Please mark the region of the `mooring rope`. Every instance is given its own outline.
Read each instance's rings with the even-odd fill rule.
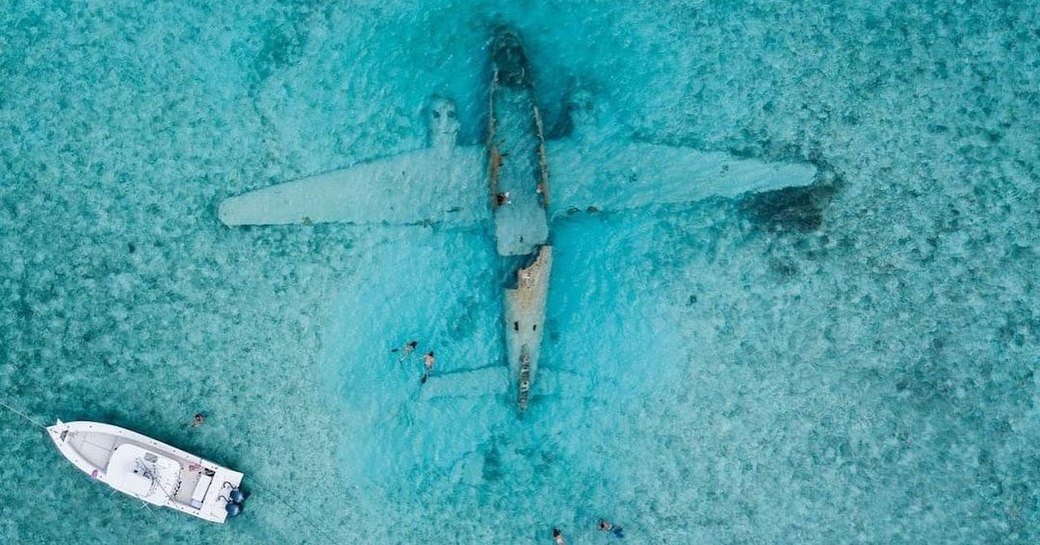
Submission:
[[[47,426],[30,417],[24,413],[13,407],[0,399],[0,404],[7,409],[21,417],[31,423],[45,430],[47,429]]]
[[[283,498],[278,494],[274,492],[273,487],[259,481],[256,477],[252,475],[246,478],[252,482],[254,488],[258,485],[276,500],[293,512],[302,519],[332,545],[336,545],[341,542],[333,538],[330,533],[316,523],[304,513],[295,507],[288,501]]]

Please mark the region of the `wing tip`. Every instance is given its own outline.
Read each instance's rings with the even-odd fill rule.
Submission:
[[[217,217],[224,225],[230,227],[242,225],[242,223],[235,219],[235,202],[238,197],[231,197],[220,202],[217,211]]]

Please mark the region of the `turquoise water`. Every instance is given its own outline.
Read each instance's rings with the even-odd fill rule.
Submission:
[[[42,420],[102,420],[137,430],[243,471],[253,494],[243,515],[223,527],[149,508],[92,483],[61,458],[42,431],[7,411],[0,413],[0,543],[550,543],[550,529],[559,526],[571,544],[611,542],[593,527],[600,516],[624,526],[628,543],[1034,543],[1040,540],[1040,308],[1035,271],[1040,270],[1040,13],[1029,3],[995,3],[656,2],[227,3],[15,2],[0,15],[0,294],[0,389],[3,400]],[[507,23],[523,34],[548,127],[563,133],[561,101],[575,86],[590,90],[610,133],[773,160],[812,160],[826,172],[821,189],[566,217],[552,225],[556,252],[540,381],[528,415],[518,421],[509,398],[478,382],[458,396],[431,395],[420,388],[418,358],[402,362],[389,350],[412,339],[436,353],[438,374],[502,366],[501,270],[489,226],[458,228],[325,225],[227,229],[215,219],[218,201],[247,190],[421,146],[426,138],[423,110],[436,93],[458,101],[463,143],[482,140],[489,27]],[[209,416],[202,428],[187,425],[198,410]]]

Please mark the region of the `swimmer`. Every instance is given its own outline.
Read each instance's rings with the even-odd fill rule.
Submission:
[[[501,192],[496,194],[496,203],[499,207],[510,203],[510,192]]]
[[[604,519],[600,519],[598,526],[599,530],[603,531],[607,531],[613,533],[616,537],[620,538],[624,537],[622,528],[616,526],[610,522]]]
[[[416,348],[418,343],[416,340],[412,340],[400,348],[395,348],[390,351],[396,353],[400,352],[402,354],[399,359],[399,363],[403,362],[409,355],[413,353]]]
[[[205,423],[205,416],[201,413],[196,413],[193,417],[191,427],[198,427]]]
[[[430,351],[423,357],[425,371],[421,379],[421,383],[425,384],[427,381],[429,376],[433,369],[435,361],[434,352]]]
[[[557,528],[553,528],[552,531],[553,539],[556,545],[565,545],[565,541],[561,531]]]

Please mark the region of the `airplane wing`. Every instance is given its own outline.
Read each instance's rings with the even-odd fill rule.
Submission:
[[[359,164],[348,168],[263,188],[224,200],[220,205],[218,214],[221,221],[227,226],[312,223],[326,222],[410,224],[447,221],[457,224],[475,223],[489,218],[488,193],[484,162],[487,153],[482,147],[431,147]]]
[[[509,368],[504,365],[495,365],[481,368],[431,375],[421,390],[421,399],[428,400],[446,398],[495,396],[507,394],[510,390],[511,385]]]
[[[770,163],[755,159],[743,159],[721,152],[708,152],[679,147],[646,143],[633,143],[610,140],[593,144],[586,140],[569,139],[548,143],[549,155],[551,211],[554,216],[574,209],[623,210],[654,204],[675,204],[700,200],[712,197],[735,197],[745,193],[770,191],[783,188],[810,185],[816,178],[817,168],[810,163]]]
[[[515,374],[505,365],[492,365],[485,367],[431,375],[421,389],[420,399],[427,400],[478,397],[509,396],[509,405],[515,405]],[[532,397],[558,395],[588,395],[590,387],[588,378],[572,371],[543,368],[539,370],[537,381],[533,383]]]

